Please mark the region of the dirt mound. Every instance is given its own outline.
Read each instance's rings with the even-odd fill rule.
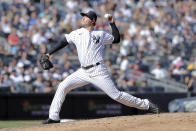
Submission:
[[[87,120],[82,120],[64,123],[55,124],[47,125],[40,125],[31,127],[15,128],[4,129],[2,130],[9,131],[60,131],[196,131],[196,113],[163,113],[165,114],[153,115],[146,115],[126,116],[114,117],[97,119]]]

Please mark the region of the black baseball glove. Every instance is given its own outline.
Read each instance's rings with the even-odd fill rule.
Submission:
[[[53,64],[50,62],[49,57],[48,55],[44,54],[42,54],[40,60],[40,64],[41,66],[44,70],[48,70],[53,67]]]

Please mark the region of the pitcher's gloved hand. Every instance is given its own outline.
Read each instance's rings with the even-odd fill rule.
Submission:
[[[47,54],[42,54],[40,58],[40,63],[41,67],[45,70],[50,70],[48,69],[53,68],[53,64],[50,62],[49,57]]]

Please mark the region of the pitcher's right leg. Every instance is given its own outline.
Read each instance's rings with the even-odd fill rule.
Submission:
[[[49,114],[49,118],[53,120],[60,120],[59,115],[61,108],[62,105],[65,99],[66,94],[71,90],[78,87],[84,86],[85,85],[89,83],[87,82],[82,78],[85,78],[85,75],[84,77],[81,69],[80,69],[78,70],[72,74],[70,75],[64,80],[60,83],[58,87],[54,97],[52,103],[50,107]]]

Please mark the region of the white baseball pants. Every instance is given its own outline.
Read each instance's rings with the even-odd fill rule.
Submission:
[[[85,70],[81,68],[77,70],[77,71],[70,75],[59,84],[56,92],[49,110],[49,118],[55,120],[60,120],[59,115],[61,108],[62,105],[65,99],[66,94],[73,89],[79,87],[83,86],[89,83],[91,83],[98,87],[102,90],[110,97],[118,102],[130,107],[134,107],[139,109],[146,110],[149,108],[149,101],[146,99],[141,99],[133,96],[125,92],[119,91],[116,87],[111,79],[108,71],[107,68],[104,63],[97,66],[91,68],[87,70]]]

